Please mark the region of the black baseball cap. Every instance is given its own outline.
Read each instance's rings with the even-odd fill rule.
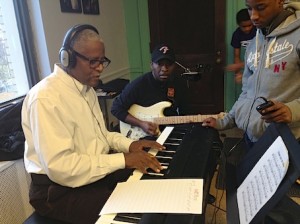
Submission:
[[[166,44],[161,44],[157,46],[156,46],[153,51],[151,56],[152,62],[157,63],[161,60],[163,59],[167,59],[168,60],[172,63],[176,62],[175,61],[175,54],[172,48]]]

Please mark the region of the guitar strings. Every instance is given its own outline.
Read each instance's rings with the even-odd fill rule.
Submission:
[[[221,111],[219,114],[200,115],[202,114],[194,115],[169,116],[159,115],[161,113],[151,113],[151,111],[163,111],[164,108],[170,107],[170,101],[163,101],[152,105],[148,107],[144,107],[137,104],[133,104],[128,111],[135,117],[142,120],[147,121],[153,122],[159,125],[179,124],[188,123],[194,123],[203,122],[203,120],[209,117],[220,118],[224,117],[226,113]],[[120,122],[120,129],[121,133],[127,137],[135,140],[144,137],[148,135],[139,127],[134,126],[121,121]]]

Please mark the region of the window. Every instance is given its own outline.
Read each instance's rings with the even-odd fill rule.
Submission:
[[[30,77],[30,75],[37,75],[36,66],[31,66],[35,64],[35,58],[32,53],[33,52],[32,43],[27,42],[28,40],[28,36],[31,29],[29,23],[28,8],[24,0],[0,0],[0,106],[17,98],[24,96],[32,86],[36,83],[37,77]]]

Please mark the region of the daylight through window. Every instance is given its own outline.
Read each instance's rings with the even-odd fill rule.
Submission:
[[[16,22],[14,6],[12,1],[4,0],[0,0],[0,103],[6,102],[24,95],[29,91],[29,87],[24,60],[17,23]]]

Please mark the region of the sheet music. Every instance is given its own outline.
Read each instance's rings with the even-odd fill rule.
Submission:
[[[142,180],[119,183],[101,211],[99,215],[114,213],[175,213],[198,214],[202,214],[203,186],[203,179],[167,179],[161,180],[155,179],[153,180]]]
[[[102,224],[121,223],[113,220],[116,215],[116,213],[114,214],[109,214],[101,215],[99,219],[98,219],[96,223]],[[174,128],[173,126],[167,126],[160,135],[156,141],[157,142],[163,145],[166,140]],[[128,178],[127,182],[140,180],[143,174],[143,173],[138,170],[134,170],[133,175],[132,175]],[[149,152],[153,155],[157,155],[155,154],[159,151],[156,149],[150,149]]]
[[[288,169],[289,163],[289,158],[288,151],[281,137],[279,136],[268,149],[248,175],[240,186],[237,190],[237,197],[239,212],[240,223],[246,224],[249,223],[267,201],[273,196],[284,177]]]

